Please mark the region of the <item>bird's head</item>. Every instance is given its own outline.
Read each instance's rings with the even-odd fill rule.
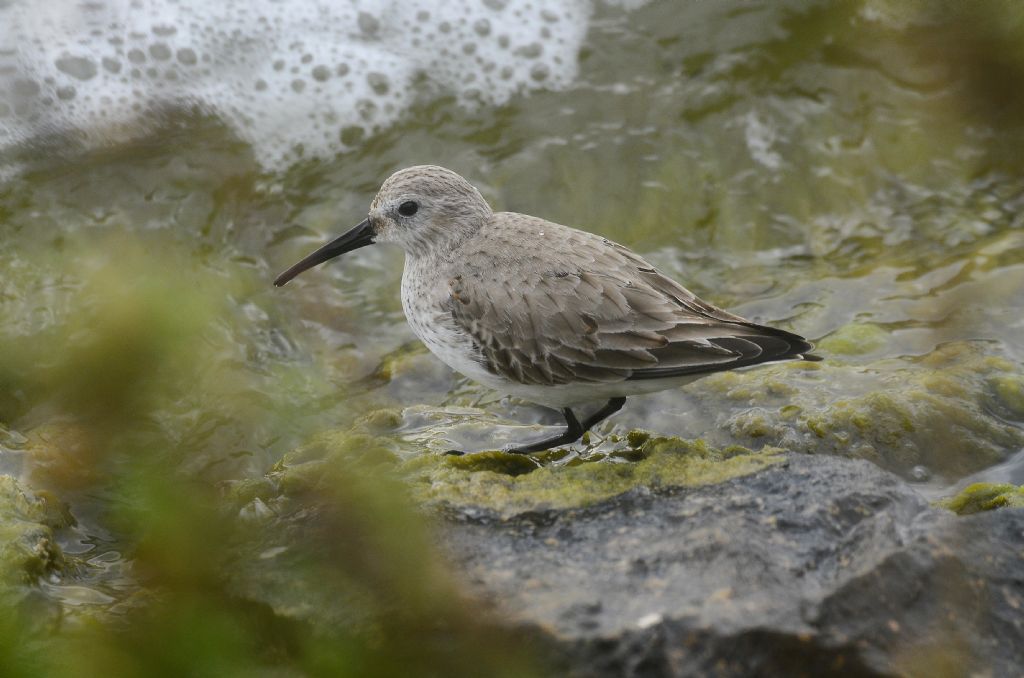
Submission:
[[[419,256],[438,249],[450,249],[467,236],[472,235],[493,213],[477,189],[457,173],[440,166],[412,166],[396,172],[386,180],[371,204],[368,217],[346,233],[319,248],[283,273],[274,281],[277,286],[284,285],[303,271],[343,254],[376,242],[391,242],[399,245],[411,256]]]

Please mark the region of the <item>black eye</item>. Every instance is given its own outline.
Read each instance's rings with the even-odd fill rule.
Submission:
[[[417,213],[419,206],[415,201],[406,201],[401,204],[398,209],[399,214],[406,217],[411,217]]]

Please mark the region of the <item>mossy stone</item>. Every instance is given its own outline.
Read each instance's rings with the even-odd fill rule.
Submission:
[[[412,476],[413,496],[424,504],[436,503],[484,508],[508,517],[526,511],[583,507],[639,487],[687,487],[714,484],[758,471],[783,459],[779,449],[767,449],[757,452],[736,446],[725,449],[712,448],[702,440],[689,441],[674,437],[645,437],[639,434],[631,437],[642,444],[625,455],[592,456],[582,463],[547,464],[521,456],[492,452],[430,460],[422,457],[406,463],[403,468]]]
[[[965,515],[1007,507],[1024,508],[1024,486],[1017,486],[1010,484],[984,483],[975,483],[965,488],[955,496],[940,502],[940,505],[961,515]]]
[[[990,381],[1000,404],[1017,418],[1024,419],[1024,376],[1017,374],[995,375]]]

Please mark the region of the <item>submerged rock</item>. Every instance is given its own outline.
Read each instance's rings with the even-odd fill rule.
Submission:
[[[791,455],[751,475],[699,487],[642,486],[588,507],[531,510],[504,516],[492,510],[450,505],[438,532],[467,585],[516,628],[529,627],[567,674],[584,676],[908,675],[1010,675],[1024,662],[1024,511],[1011,509],[961,518],[931,506],[904,482],[867,462],[822,456]]]
[[[751,371],[722,373],[710,376],[692,387],[700,392],[700,407],[716,420],[715,427],[727,430],[735,441],[750,446],[765,444],[794,451],[868,459],[887,469],[907,476],[919,465],[952,480],[1000,462],[1024,445],[1023,376],[1019,365],[990,353],[990,347],[978,342],[951,342],[916,360],[883,360],[863,366],[844,364],[840,358],[827,355],[824,363],[783,363]],[[836,384],[842,384],[842,397],[837,397]]]

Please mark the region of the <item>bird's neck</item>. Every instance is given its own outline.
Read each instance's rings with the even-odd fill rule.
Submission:
[[[486,220],[467,220],[459,224],[448,223],[444,229],[440,229],[424,237],[416,238],[405,244],[406,257],[410,260],[416,260],[427,259],[435,261],[450,261],[459,257],[461,249],[480,231]]]

